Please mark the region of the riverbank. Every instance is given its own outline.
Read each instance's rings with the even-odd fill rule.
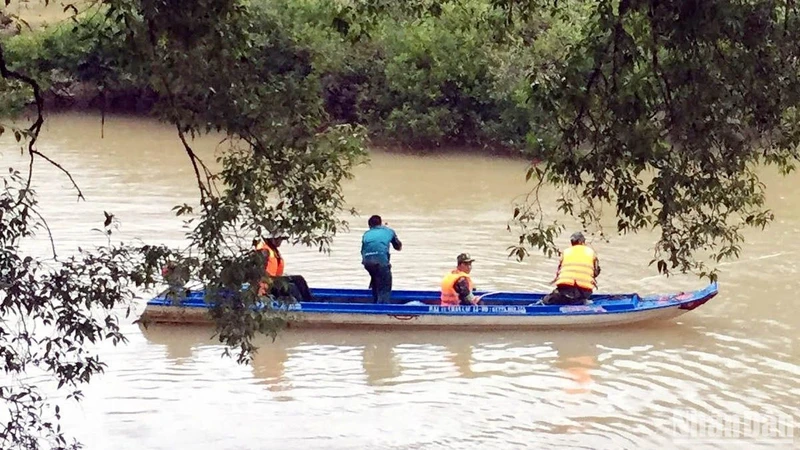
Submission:
[[[564,44],[580,36],[574,23],[580,16],[580,7],[563,17],[542,19],[541,24],[518,24],[513,38],[499,36],[492,24],[499,18],[487,0],[471,0],[458,8],[447,6],[439,13],[412,18],[400,9],[383,15],[371,26],[369,36],[355,36],[336,27],[342,6],[327,0],[290,1],[286,0],[263,0],[252,4],[253,20],[269,47],[254,64],[269,69],[277,58],[290,66],[276,68],[304,73],[303,81],[313,87],[329,123],[348,123],[366,126],[372,139],[383,146],[419,152],[450,148],[468,149],[494,155],[519,156],[526,145],[539,108],[528,101],[532,68],[548,67],[563,55]],[[141,61],[131,62],[134,57],[119,39],[107,39],[117,30],[97,15],[83,14],[75,21],[55,22],[15,36],[1,39],[9,66],[38,79],[44,91],[48,111],[91,110],[130,114],[149,115],[160,97]],[[1,98],[7,106],[15,102]]]
[[[142,117],[154,117],[153,110],[159,100],[158,94],[149,88],[132,87],[114,90],[104,89],[92,83],[69,80],[65,80],[43,90],[44,109],[47,114],[57,114],[73,112],[95,114],[130,115]],[[425,143],[417,144],[394,138],[388,138],[378,130],[373,129],[369,136],[370,146],[394,153],[421,155],[457,153],[476,153],[500,157],[526,160],[529,156],[522,146],[514,147],[497,143],[488,142],[480,145],[461,144],[452,142],[443,142],[430,145]],[[33,113],[35,104],[26,105],[26,113]]]

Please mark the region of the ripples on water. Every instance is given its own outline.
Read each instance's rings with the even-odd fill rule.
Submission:
[[[793,415],[798,424],[799,379],[797,274],[800,251],[800,202],[788,193],[800,183],[796,175],[788,179],[768,178],[771,205],[780,219],[764,233],[751,233],[741,260],[723,265],[719,297],[674,322],[608,331],[479,334],[458,332],[286,332],[274,343],[265,340],[252,366],[241,366],[221,355],[222,349],[204,328],[127,326],[129,345],[100,350],[110,369],[86,388],[86,401],[67,408],[66,423],[90,449],[272,449],[633,448],[703,448],[695,443],[672,442],[673,414],[689,411],[713,415],[750,413]],[[520,264],[508,259],[506,247],[515,241],[505,228],[514,196],[526,192],[519,163],[471,156],[415,157],[378,153],[348,189],[348,200],[366,215],[353,220],[351,233],[340,234],[330,256],[289,246],[285,251],[290,271],[304,270],[312,286],[364,287],[369,279],[359,264],[358,247],[366,216],[377,211],[397,230],[405,249],[393,256],[396,288],[436,288],[458,252],[469,251],[477,260],[473,272],[480,289],[547,289],[556,261],[535,256]],[[151,242],[179,245],[183,231],[168,209],[195,197],[191,175],[172,131],[143,121],[107,119],[103,142],[95,119],[70,116],[49,122],[46,152],[73,170],[89,201],[76,205],[67,180],[45,167],[39,168],[38,189],[60,247],[68,251],[78,245],[103,244],[103,238],[89,231],[101,223],[103,210],[113,211],[122,221],[120,238],[138,237]],[[610,244],[596,242],[603,266],[600,290],[652,292],[696,288],[702,283],[690,277],[660,278],[647,265],[654,236],[645,234],[614,239]],[[755,444],[727,441],[715,448],[756,448]],[[11,145],[3,153],[3,161],[15,162]],[[32,244],[32,251],[47,251],[46,241]],[[136,304],[139,314],[144,306],[145,297]],[[199,148],[210,155],[214,145]]]
[[[671,437],[674,413],[688,410],[710,415],[757,411],[764,414],[796,414],[797,364],[788,363],[776,368],[768,350],[753,354],[727,348],[731,344],[689,320],[678,324],[593,333],[516,333],[494,336],[466,332],[444,333],[422,332],[368,333],[287,331],[274,343],[264,340],[252,366],[240,366],[220,356],[222,348],[209,339],[209,328],[151,326],[140,333],[131,328],[132,343],[106,355],[111,371],[90,386],[83,417],[105,424],[92,432],[98,449],[130,434],[142,448],[476,448],[658,448]]]

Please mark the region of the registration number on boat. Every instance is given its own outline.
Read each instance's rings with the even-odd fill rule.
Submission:
[[[525,314],[526,310],[525,306],[481,306],[477,305],[467,306],[440,306],[436,305],[429,307],[429,312],[434,313],[446,313],[450,312],[469,313],[493,313],[516,314]]]

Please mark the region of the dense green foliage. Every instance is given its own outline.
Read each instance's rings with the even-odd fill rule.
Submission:
[[[27,177],[13,170],[4,179],[5,187],[0,202],[0,257],[0,320],[0,353],[11,376],[38,370],[50,373],[59,385],[76,386],[104,369],[101,362],[88,354],[87,345],[105,339],[121,340],[116,323],[118,312],[137,291],[162,285],[161,266],[170,265],[173,275],[205,284],[220,340],[238,351],[239,361],[250,360],[255,333],[274,334],[285,321],[258,292],[259,283],[265,279],[263,255],[254,251],[254,241],[274,232],[286,235],[293,241],[327,250],[335,233],[348,226],[341,213],[345,208],[340,185],[364,159],[364,131],[356,125],[332,123],[326,119],[318,75],[312,69],[309,52],[297,44],[270,16],[255,14],[237,2],[208,1],[172,8],[168,2],[108,1],[76,25],[20,37],[7,47],[0,44],[0,63],[6,95],[33,95],[37,114],[30,128],[3,127],[25,144],[31,163]],[[38,135],[44,120],[42,113],[47,90],[56,87],[65,74],[78,77],[101,94],[107,90],[130,89],[152,93],[148,110],[162,121],[173,125],[197,177],[200,207],[176,206],[177,214],[187,215],[189,247],[183,251],[157,246],[118,245],[82,251],[79,258],[55,255],[45,266],[42,259],[26,253],[22,244],[35,231],[47,233],[45,211],[41,211],[30,185],[37,163],[59,164],[38,150]],[[10,406],[0,438],[3,448],[67,447],[67,441],[47,410],[49,404],[38,386],[19,381],[0,388],[0,398]],[[228,144],[218,158],[223,170],[213,174],[191,148],[189,137],[211,131],[224,133]],[[113,214],[107,215],[105,227],[113,225]],[[78,179],[74,187],[81,197]]]
[[[308,68],[319,83],[327,122],[367,125],[373,139],[421,147],[457,145],[521,148],[533,117],[527,94],[529,70],[550,67],[565,53],[566,43],[578,40],[582,17],[588,14],[587,6],[574,2],[554,15],[545,15],[530,23],[517,23],[518,31],[510,35],[497,32],[506,16],[482,0],[443,4],[437,15],[423,14],[411,15],[396,5],[378,14],[372,22],[363,22],[365,12],[348,12],[340,2],[329,0],[267,0],[252,7],[252,17],[266,28],[251,31],[264,34],[271,23],[285,34],[281,50],[307,60]],[[153,104],[154,79],[129,67],[119,40],[111,38],[119,27],[102,14],[84,14],[78,27],[69,22],[35,33],[26,33],[7,41],[6,54],[12,67],[36,76],[57,105],[80,99],[83,105],[147,109]],[[266,53],[252,55],[254,65],[269,65],[273,55]]]
[[[793,3],[773,1],[653,1],[621,0],[618,5],[601,1],[592,15],[584,37],[553,74],[541,73],[533,77],[531,97],[545,113],[533,124],[532,147],[546,163],[530,169],[535,178],[570,189],[559,201],[561,211],[580,217],[586,227],[596,227],[603,204],[611,204],[618,219],[615,232],[625,233],[654,228],[660,231],[653,261],[661,273],[693,271],[716,278],[715,262],[739,256],[745,227],[765,227],[775,216],[764,208],[764,189],[756,172],[762,164],[774,164],[784,173],[794,170],[800,151],[800,14]],[[542,236],[559,227],[557,223],[545,227],[541,213],[521,214],[523,224],[535,223],[537,228],[524,238],[543,249],[552,248]]]
[[[536,191],[544,182],[563,188],[560,211],[581,219],[587,229],[597,230],[602,206],[610,204],[618,220],[616,232],[624,233],[653,228],[660,232],[653,261],[660,273],[694,270],[713,279],[716,274],[697,257],[710,255],[716,260],[737,256],[745,226],[765,227],[774,216],[764,208],[764,193],[755,171],[766,162],[788,173],[800,157],[800,36],[800,18],[793,2],[770,0],[601,0],[597,2],[517,0],[385,1],[275,0],[252,4],[235,0],[190,2],[103,0],[70,23],[0,40],[2,114],[33,104],[38,112],[29,128],[3,127],[25,143],[32,163],[57,164],[37,149],[43,106],[73,96],[98,106],[138,108],[173,126],[198,180],[199,206],[176,206],[177,213],[188,216],[190,248],[185,253],[162,247],[110,246],[43,263],[22,250],[21,243],[47,224],[30,185],[33,173],[8,172],[0,200],[0,350],[7,374],[23,374],[34,368],[50,372],[58,382],[76,386],[102,369],[102,363],[86,354],[84,344],[104,339],[121,340],[112,310],[124,306],[135,288],[150,288],[162,282],[159,267],[168,263],[181,278],[200,280],[208,289],[221,339],[247,360],[255,333],[275,333],[285,318],[270,309],[256,310],[263,261],[252,249],[253,240],[272,232],[286,233],[295,241],[326,251],[336,233],[346,227],[341,184],[365,158],[365,135],[420,146],[451,144],[509,146],[539,160],[528,172]],[[60,429],[45,418],[45,401],[35,386],[18,383],[0,389],[11,416],[0,436],[3,446],[66,446]],[[535,195],[513,210],[513,222],[520,227],[519,246],[509,250],[521,258],[533,247],[551,254],[563,225],[557,218],[545,217]],[[221,131],[229,145],[220,155],[221,172],[212,174],[192,150],[188,136]]]
[[[70,390],[66,398],[82,398],[80,386],[105,366],[87,346],[106,339],[116,343],[126,340],[119,330],[119,317],[113,312],[114,306],[124,308],[132,298],[132,289],[135,284],[134,255],[126,247],[112,246],[91,252],[81,250],[75,255],[60,259],[57,264],[31,257],[18,250],[21,243],[47,224],[38,212],[36,196],[21,173],[13,170],[3,177],[4,188],[0,195],[0,333],[0,354],[6,378],[0,389],[0,400],[9,410],[0,429],[0,442],[3,448],[38,448],[41,444],[63,449],[68,444],[58,425],[48,418],[52,415],[59,418],[59,408],[55,405],[54,414],[47,410],[48,403],[41,391],[42,385],[26,377],[40,371],[48,371],[58,388],[65,386]]]

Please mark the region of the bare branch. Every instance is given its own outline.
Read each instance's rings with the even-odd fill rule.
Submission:
[[[212,196],[211,192],[205,185],[202,180],[199,167],[198,162],[202,165],[205,170],[207,170],[189,145],[181,128],[179,123],[176,123],[176,128],[181,141],[193,167],[201,196],[201,200],[206,200],[206,198]]]
[[[37,150],[30,150],[30,154],[38,156],[45,160],[60,170],[67,175],[73,186],[77,190],[78,194],[78,199],[81,200],[81,199],[86,200],[81,190],[78,186],[70,172],[61,165],[42,153]]]
[[[39,84],[33,79],[23,74],[9,69],[4,56],[4,50],[2,45],[0,45],[0,73],[4,78],[17,80],[29,85],[33,90],[37,111],[37,117],[33,124],[28,128],[26,133],[29,140],[28,145],[28,152],[31,157],[26,185],[22,193],[29,191],[32,180],[33,170],[34,155],[41,157],[59,169],[67,175],[75,188],[78,192],[78,199],[85,199],[82,192],[69,172],[62,166],[35,149],[35,145],[44,122],[43,112],[44,110],[44,102]],[[17,207],[22,201],[22,195],[14,206]]]
[[[57,259],[56,247],[55,247],[53,235],[51,230],[47,222],[43,216],[39,212],[32,208],[31,209],[35,215],[36,214],[40,219],[45,227],[47,231],[51,246],[53,254],[53,259]]]
[[[33,124],[28,128],[27,133],[29,139],[30,139],[28,147],[29,153],[33,154],[33,149],[42,125],[44,121],[43,115],[44,103],[39,84],[32,78],[9,69],[6,62],[4,54],[4,48],[0,44],[0,74],[7,79],[13,79],[27,84],[32,88],[37,108],[37,117]],[[33,171],[29,172],[25,191],[29,190]],[[21,197],[20,199],[15,206],[18,206],[21,201]]]

